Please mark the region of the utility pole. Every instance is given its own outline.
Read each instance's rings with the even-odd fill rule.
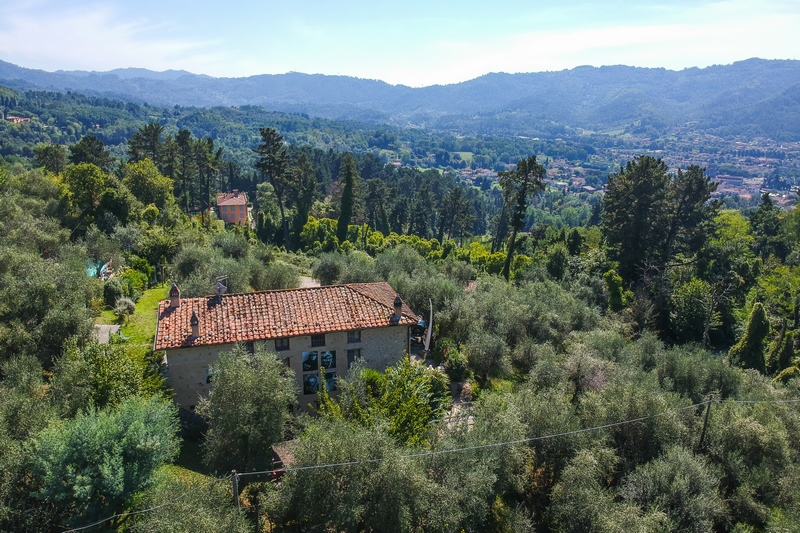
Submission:
[[[234,502],[237,509],[240,509],[239,495],[238,486],[238,479],[239,477],[235,469],[231,471],[232,479],[232,485],[234,497]]]
[[[707,406],[702,430],[698,447],[698,451],[702,451],[704,443],[704,438],[706,433],[712,402],[713,404],[714,396],[710,395],[709,399],[707,402]]]

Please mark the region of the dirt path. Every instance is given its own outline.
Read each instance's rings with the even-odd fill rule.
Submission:
[[[110,341],[110,336],[119,333],[120,327],[119,325],[112,325],[97,324],[95,327],[95,334],[100,344],[108,344]]]

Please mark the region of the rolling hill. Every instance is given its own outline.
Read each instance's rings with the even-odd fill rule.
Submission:
[[[293,73],[237,78],[217,78],[180,71],[155,72],[144,69],[119,69],[108,72],[63,71],[49,72],[24,68],[0,60],[0,84],[24,90],[76,91],[84,94],[166,106],[232,106],[255,105],[278,111],[302,113],[323,117],[452,130],[463,133],[537,134],[557,126],[604,132],[644,121],[657,132],[674,125],[692,123],[696,128],[726,135],[767,136],[784,140],[800,140],[800,94],[800,61],[751,59],[727,65],[685,69],[680,71],[622,66],[582,67],[555,72],[509,74],[491,73],[463,83],[416,88],[351,77]]]

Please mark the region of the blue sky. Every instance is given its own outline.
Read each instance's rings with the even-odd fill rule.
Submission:
[[[0,59],[27,67],[48,70],[105,70],[137,66],[154,70],[179,69],[215,76],[235,77],[292,71],[355,76],[414,86],[454,83],[492,72],[530,72],[615,64],[675,69],[728,63],[749,58],[792,59],[800,56],[800,2],[795,0],[653,1],[537,1],[411,0],[406,2],[317,0],[274,1],[102,0],[10,0],[0,5]]]

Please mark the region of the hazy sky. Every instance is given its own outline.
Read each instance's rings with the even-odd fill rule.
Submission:
[[[291,71],[347,75],[415,86],[460,82],[490,72],[528,72],[617,64],[675,69],[728,63],[749,58],[792,59],[800,55],[800,4],[797,0],[723,1],[593,1],[413,0],[404,2],[316,0],[207,1],[195,0],[6,0],[0,6],[0,59],[27,67],[48,70],[106,70],[125,67],[142,67],[154,70],[179,69],[216,76],[243,76]]]

